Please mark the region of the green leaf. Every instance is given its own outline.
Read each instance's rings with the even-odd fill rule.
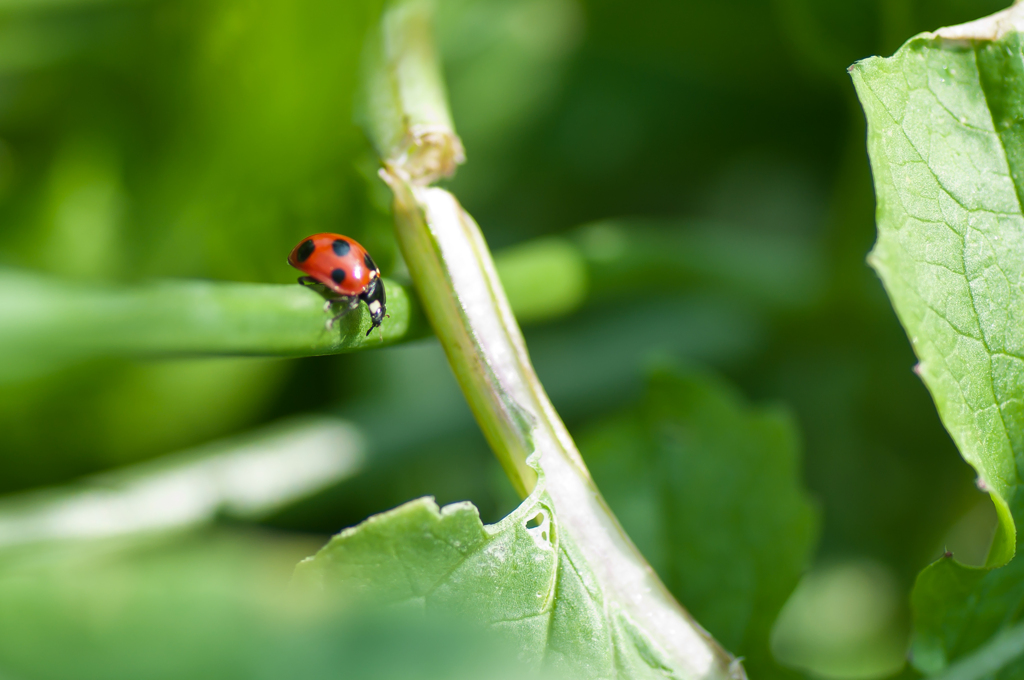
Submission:
[[[1013,640],[1012,631],[1020,624],[1024,608],[1024,560],[1017,558],[1001,568],[991,569],[964,566],[948,555],[922,570],[917,579],[912,596],[915,630],[911,653],[912,662],[922,673],[933,674],[942,671],[952,662],[959,660],[966,664],[957,673],[963,673],[965,668],[983,667],[995,663],[995,671],[1024,653],[1024,645],[1017,644],[1017,654],[1007,653],[1007,643]],[[1024,499],[1019,496],[1013,500],[1014,517],[1019,521],[1024,520]],[[1018,660],[1014,665],[1018,672],[1024,672],[1024,660]],[[947,672],[953,673],[955,669],[951,666]]]
[[[987,565],[1005,564],[1015,552],[1015,526],[1008,506],[1018,483],[1018,462],[1024,454],[1024,221],[1021,200],[1024,178],[1024,65],[1020,33],[1009,31],[1020,22],[1024,7],[1018,5],[991,18],[911,39],[891,59],[870,58],[849,69],[868,120],[868,143],[877,197],[878,240],[870,256],[920,360],[919,373],[933,396],[941,418],[964,457],[977,471],[980,485],[991,493],[1000,522]]]
[[[536,491],[512,513],[494,526],[483,526],[475,506],[465,501],[440,508],[429,498],[422,498],[375,516],[335,536],[317,555],[298,564],[294,585],[345,602],[366,601],[437,613],[456,614],[483,621],[489,628],[506,633],[521,647],[520,658],[559,674],[589,678],[660,678],[683,671],[685,677],[716,677],[718,660],[693,654],[694,667],[681,670],[631,618],[618,601],[606,592],[573,537],[563,529],[541,478]]]
[[[742,656],[751,678],[769,677],[780,673],[769,652],[769,634],[774,621],[812,555],[818,531],[819,517],[801,482],[799,445],[796,427],[788,413],[775,409],[751,409],[732,389],[713,378],[662,370],[651,374],[647,396],[638,408],[595,429],[581,439],[581,451],[614,512],[671,590],[722,644]]]
[[[1024,63],[1021,59],[1024,5],[1018,4],[993,16],[914,37],[889,59],[871,58],[850,68],[868,123],[868,142],[878,202],[878,241],[869,259],[883,281],[920,360],[919,372],[930,390],[943,421],[963,455],[979,474],[978,486],[990,492],[1000,522],[984,568],[966,567],[948,555],[920,573],[911,596],[916,626],[911,659],[921,672],[952,678],[988,677],[1003,668],[1000,678],[1020,673],[1024,666],[1014,660],[1024,650],[1016,627],[1024,597],[1024,562],[1013,558],[1023,498],[1015,498],[1024,448],[1024,224],[1021,199],[1024,186]]]

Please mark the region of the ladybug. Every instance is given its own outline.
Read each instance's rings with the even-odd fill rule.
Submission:
[[[307,274],[298,278],[298,282],[303,285],[322,286],[338,296],[327,299],[324,310],[332,312],[335,304],[344,304],[343,310],[327,322],[327,328],[331,329],[336,321],[357,307],[362,299],[367,305],[371,318],[371,328],[367,331],[367,335],[380,326],[386,311],[384,287],[379,270],[368,253],[359,243],[347,236],[331,233],[320,233],[305,238],[294,248],[288,258],[288,263]]]

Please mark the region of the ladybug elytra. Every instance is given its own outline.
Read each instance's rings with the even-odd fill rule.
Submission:
[[[345,308],[326,323],[329,330],[339,318],[356,308],[361,300],[367,304],[371,318],[371,327],[367,333],[380,326],[385,314],[385,293],[379,270],[368,253],[359,243],[347,236],[331,233],[320,233],[305,238],[294,248],[287,262],[307,275],[297,278],[301,285],[321,285],[338,296],[328,299],[324,311],[333,311],[334,305],[343,304]]]

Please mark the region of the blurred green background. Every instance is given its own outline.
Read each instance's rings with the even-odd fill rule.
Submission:
[[[890,53],[916,32],[975,18],[1002,8],[1003,2],[954,0],[634,0],[438,0],[436,22],[456,124],[469,160],[448,185],[479,222],[507,277],[510,296],[544,297],[545,285],[573,291],[570,303],[539,311],[524,330],[539,376],[584,451],[601,443],[597,423],[638,403],[651,365],[698,366],[723,376],[751,401],[788,407],[803,440],[804,481],[823,513],[822,533],[811,572],[791,599],[775,632],[775,654],[790,667],[820,677],[882,677],[900,671],[907,632],[906,594],[918,570],[948,547],[963,561],[981,563],[993,523],[990,507],[948,438],[913,367],[914,355],[865,256],[874,238],[873,199],[864,142],[864,119],[844,69],[859,57]],[[0,3],[0,267],[58,276],[68,287],[178,277],[287,284],[295,278],[284,257],[301,237],[319,231],[341,231],[363,242],[388,277],[404,275],[391,231],[388,191],[376,177],[376,156],[353,120],[363,39],[382,9],[378,0],[5,0]],[[316,416],[351,429],[330,435],[351,443],[358,455],[303,486],[251,504],[210,501],[181,522],[205,524],[200,533],[116,553],[195,565],[215,591],[235,561],[288,565],[315,550],[329,534],[419,495],[476,502],[487,522],[499,519],[518,502],[473,422],[435,340],[383,350],[309,359],[197,358],[166,360],[111,357],[58,366],[0,384],[0,560],[16,573],[34,560],[59,575],[109,548],[53,548],[34,558],[27,544],[81,534],[72,511],[38,520],[70,493],[62,484],[187,449],[187,460],[235,447],[258,446],[277,421]],[[132,565],[139,583],[162,583],[160,568]],[[567,275],[560,247],[580,264]],[[52,668],[39,677],[65,677]]]

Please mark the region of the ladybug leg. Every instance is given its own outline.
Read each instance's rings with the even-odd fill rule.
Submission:
[[[355,296],[348,297],[343,296],[328,301],[328,305],[325,305],[325,310],[329,310],[334,303],[340,302],[344,302],[345,306],[342,311],[331,318],[326,323],[327,330],[332,330],[335,323],[357,307],[359,303],[359,298]]]
[[[297,280],[300,285],[306,286],[311,285],[318,284],[319,282],[311,277],[307,276],[300,276]]]
[[[334,311],[334,306],[340,303],[343,303],[349,306],[350,308],[354,308],[358,303],[353,303],[351,297],[347,296],[336,296],[327,298],[323,307],[324,313],[329,313]],[[352,309],[347,309],[345,313],[346,313]]]

